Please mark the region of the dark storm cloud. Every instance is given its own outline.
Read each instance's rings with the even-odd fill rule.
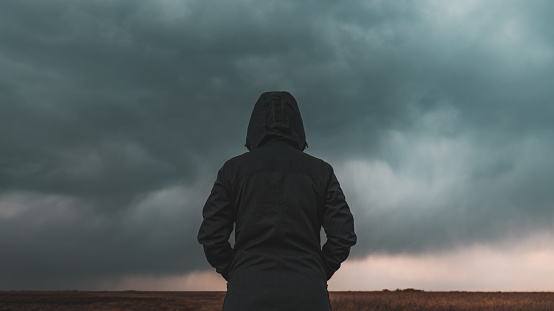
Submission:
[[[310,153],[335,164],[356,217],[361,242],[352,251],[356,257],[373,252],[417,252],[447,248],[477,241],[493,241],[507,234],[525,234],[536,228],[551,228],[553,198],[549,191],[554,169],[547,156],[554,150],[552,135],[554,80],[551,71],[554,59],[550,2],[455,2],[365,1],[344,3],[305,1],[280,1],[275,3],[178,1],[3,1],[0,5],[0,246],[6,256],[0,271],[0,289],[69,288],[72,284],[92,288],[97,277],[128,275],[171,275],[208,267],[195,240],[202,205],[218,168],[228,158],[244,151],[246,125],[257,95],[267,90],[288,90],[297,98],[305,123]],[[360,186],[359,181],[381,184],[379,178],[391,181],[381,196],[366,196],[370,186]]]

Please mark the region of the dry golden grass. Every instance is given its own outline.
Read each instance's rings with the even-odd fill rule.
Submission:
[[[380,292],[334,292],[330,294],[331,301],[334,311],[373,311],[428,310],[433,311],[437,310],[466,311],[472,310],[483,311],[504,310],[508,311],[549,310],[554,310],[554,293],[550,292],[422,292],[406,291]]]
[[[152,310],[171,311],[175,310],[196,311],[204,311],[221,310],[225,292],[152,292],[132,291],[110,292],[91,292],[69,291],[67,292],[0,292],[0,310],[28,311],[43,310],[58,310],[62,311],[73,310],[115,311],[122,310]]]
[[[426,292],[400,291],[380,292],[330,292],[330,298],[334,311],[360,311],[373,310],[377,311],[404,310],[435,310],[466,311],[471,310],[486,311],[506,310],[510,311],[521,310],[554,310],[554,292]],[[221,310],[225,293],[221,292],[139,292],[133,291],[111,292],[81,292],[77,291],[59,292],[13,292],[0,292],[0,310],[31,310],[135,310],[195,310],[204,311]]]

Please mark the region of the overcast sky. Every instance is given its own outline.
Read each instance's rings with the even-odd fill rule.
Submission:
[[[507,290],[554,290],[554,271],[543,263],[554,258],[554,20],[554,2],[548,0],[518,1],[264,1],[136,0],[118,1],[6,0],[0,4],[0,289],[198,289],[218,277],[208,264],[196,239],[202,208],[220,166],[231,157],[247,151],[244,145],[250,112],[262,91],[287,90],[297,99],[305,124],[309,154],[332,163],[354,215],[359,240],[331,289],[375,289],[407,286],[428,289],[494,290],[500,285],[489,280],[509,273]],[[398,271],[433,270],[438,261],[444,267],[440,274],[398,275]],[[493,276],[470,264],[480,260],[497,269]],[[354,283],[356,271],[360,271],[374,283]],[[448,271],[460,277],[448,278]]]

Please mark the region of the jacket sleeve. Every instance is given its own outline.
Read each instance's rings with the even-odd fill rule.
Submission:
[[[232,258],[233,250],[228,240],[233,230],[234,216],[232,200],[222,178],[222,170],[220,170],[211,192],[203,208],[203,220],[198,235],[198,240],[203,246],[206,257],[211,266],[227,280],[229,266]]]
[[[339,269],[342,262],[349,256],[350,248],[356,243],[357,239],[354,229],[354,221],[348,205],[339,183],[332,171],[330,181],[327,188],[324,210],[322,220],[322,225],[328,239],[322,248],[323,258],[327,267],[327,279],[330,279],[335,272]]]

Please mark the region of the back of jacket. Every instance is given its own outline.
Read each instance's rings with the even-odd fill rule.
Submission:
[[[208,261],[229,281],[224,310],[326,310],[330,308],[326,282],[348,256],[350,248],[356,241],[352,216],[331,166],[325,162],[304,153],[305,139],[301,128],[302,135],[280,136],[278,131],[268,130],[269,135],[250,136],[247,145],[251,151],[227,161],[220,170],[212,192],[203,209],[204,220],[197,239],[203,244]],[[269,93],[269,103],[262,114],[263,119],[273,123],[272,112],[282,107],[270,107],[276,93]],[[320,240],[320,231],[322,226],[328,239],[322,248]],[[235,244],[233,249],[228,241],[234,225]],[[284,113],[290,115],[299,109],[295,107]],[[288,94],[278,93],[280,99]],[[295,127],[289,122],[287,128]],[[249,135],[252,129],[249,125]]]

